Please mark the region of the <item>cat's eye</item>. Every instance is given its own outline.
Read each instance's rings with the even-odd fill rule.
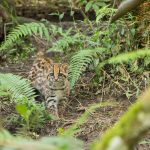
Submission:
[[[59,73],[59,76],[62,77],[66,77],[63,73]]]
[[[54,73],[49,73],[49,75],[47,77],[48,80],[52,81],[54,77],[53,74]]]
[[[53,78],[48,79],[51,81],[53,81]]]
[[[53,73],[49,73],[49,76],[54,76],[54,74]]]

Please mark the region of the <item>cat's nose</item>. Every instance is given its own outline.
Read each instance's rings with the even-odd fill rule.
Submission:
[[[55,77],[55,81],[58,81],[58,79],[59,78]]]

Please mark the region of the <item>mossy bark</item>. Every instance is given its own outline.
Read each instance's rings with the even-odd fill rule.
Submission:
[[[115,14],[111,19],[111,22],[113,22],[120,18],[128,12],[130,12],[132,10],[136,9],[139,5],[145,1],[146,0],[124,0],[126,1],[122,2],[118,8],[117,12]]]
[[[106,132],[102,137],[103,138],[98,139],[93,145],[92,150],[133,150],[134,147],[142,136],[147,132],[150,127],[150,89],[149,89],[138,99],[136,103],[132,105],[129,109],[112,128],[107,131]]]

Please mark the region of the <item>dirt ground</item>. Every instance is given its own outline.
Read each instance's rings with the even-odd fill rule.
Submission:
[[[91,113],[89,111],[89,117],[86,123],[80,126],[80,131],[75,136],[85,142],[85,149],[88,149],[89,145],[98,137],[102,135],[107,128],[111,127],[128,108],[133,102],[132,102],[126,98],[118,98],[112,97],[111,93],[108,92],[104,95],[100,94],[96,94],[100,92],[96,92],[102,89],[91,89],[89,82],[90,79],[93,75],[93,73],[88,72],[87,71],[86,76],[81,77],[80,82],[78,82],[75,86],[75,88],[71,94],[69,100],[65,106],[65,108],[61,108],[61,103],[60,106],[59,112],[61,115],[62,119],[58,120],[53,124],[47,124],[41,131],[39,136],[56,135],[58,134],[58,128],[63,128],[64,130],[68,128],[74,123],[75,123],[77,118],[81,116],[87,109],[90,105],[95,103],[110,102],[115,102],[115,105],[98,108],[98,109]],[[11,73],[23,76],[23,77],[27,77],[29,71],[31,66],[34,59],[35,58],[31,58],[25,61],[17,63],[17,64],[3,62],[0,66],[0,72],[5,73]],[[146,150],[150,149],[150,144],[145,144],[139,147],[140,150]]]
[[[89,116],[88,120],[84,124],[80,126],[80,131],[75,136],[83,141],[87,150],[90,145],[97,137],[101,137],[105,130],[114,125],[115,123],[120,117],[136,99],[135,95],[129,99],[123,95],[124,86],[125,87],[129,85],[117,86],[114,83],[114,81],[111,81],[111,77],[107,78],[108,82],[103,85],[99,86],[93,86],[90,82],[94,75],[94,72],[86,71],[82,76],[76,84],[74,89],[70,95],[69,100],[65,105],[65,107],[60,105],[59,114],[61,114],[61,119],[54,122],[54,124],[46,124],[44,128],[40,132],[39,137],[45,136],[56,135],[58,134],[58,128],[68,129],[72,124],[76,122],[77,118],[81,116],[92,104],[97,103],[104,103],[102,102],[114,103],[114,105],[104,106],[106,107],[101,107],[97,109],[93,112],[89,112]],[[31,56],[30,58],[24,61],[19,61],[19,63],[9,63],[5,61],[0,61],[0,73],[12,73],[26,78],[27,77],[31,67],[34,60],[34,57]],[[150,144],[142,144],[141,146],[137,146],[139,150],[150,150]],[[136,76],[137,80],[139,80],[142,88],[144,84],[143,81],[144,79],[140,76]],[[67,30],[73,23],[65,23],[61,26]],[[6,108],[4,113],[3,111],[3,115],[9,114],[11,110],[6,110]],[[15,127],[9,127],[10,132]],[[41,45],[36,43],[36,46],[38,47]],[[135,89],[135,87],[130,87],[131,89]],[[84,29],[85,27],[81,27]],[[149,137],[148,135],[145,137]]]

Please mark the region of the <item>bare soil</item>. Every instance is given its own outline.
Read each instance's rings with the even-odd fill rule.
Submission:
[[[56,121],[52,124],[50,123],[45,125],[45,126],[40,132],[40,137],[50,135],[57,135],[58,133],[58,128],[63,128],[64,130],[68,128],[74,123],[75,123],[77,118],[81,116],[87,109],[90,105],[95,103],[110,102],[115,102],[115,105],[103,107],[100,108],[91,113],[89,111],[89,117],[87,121],[87,122],[80,126],[80,131],[75,136],[85,142],[85,149],[88,149],[89,146],[95,139],[103,134],[105,130],[114,125],[115,123],[120,117],[128,108],[133,102],[126,98],[121,98],[121,96],[113,97],[112,94],[107,91],[106,91],[104,95],[102,92],[97,92],[103,90],[98,87],[96,88],[91,86],[89,82],[91,79],[94,73],[88,72],[86,72],[86,75],[82,76],[78,83],[76,84],[74,89],[70,96],[69,100],[65,106],[61,107],[61,103],[60,106],[59,113],[61,117],[61,119]],[[31,67],[34,57],[29,58],[31,59],[17,63],[8,63],[4,62],[0,64],[0,72],[5,73],[11,73],[15,74],[20,75],[26,78]],[[140,146],[140,150],[146,150],[150,149],[148,144],[146,144],[146,148],[145,149],[145,145]],[[6,115],[10,113],[11,109],[5,109],[5,111],[1,114]],[[8,128],[11,131],[15,130],[15,126],[13,126]],[[11,106],[7,107],[11,108]],[[122,95],[121,92],[120,95]]]

